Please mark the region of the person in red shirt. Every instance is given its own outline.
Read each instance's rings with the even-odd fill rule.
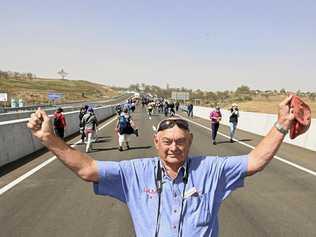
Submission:
[[[222,115],[220,111],[220,107],[218,106],[216,106],[215,110],[213,110],[210,114],[211,123],[212,137],[213,145],[216,145],[216,137],[220,122],[222,118]]]
[[[59,107],[54,114],[54,131],[57,136],[63,139],[64,137],[64,130],[66,126],[66,122],[65,117],[63,113],[63,109],[60,107]]]

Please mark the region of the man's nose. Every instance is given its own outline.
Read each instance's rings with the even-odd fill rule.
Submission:
[[[170,150],[174,151],[177,150],[177,145],[175,141],[173,141],[170,146]]]

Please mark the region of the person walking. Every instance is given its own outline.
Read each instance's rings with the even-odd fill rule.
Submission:
[[[294,112],[290,106],[291,96],[285,99],[280,103],[276,123],[267,134],[249,154],[241,155],[220,157],[203,155],[193,157],[189,155],[193,137],[187,121],[176,117],[162,120],[158,125],[153,141],[159,157],[132,159],[120,161],[98,161],[87,155],[69,146],[52,132],[50,120],[46,113],[40,109],[33,113],[27,125],[31,130],[33,135],[45,146],[56,155],[58,159],[84,181],[93,183],[93,189],[96,194],[113,197],[127,205],[134,225],[136,236],[176,236],[180,237],[189,236],[206,236],[215,237],[219,236],[219,222],[218,215],[222,202],[235,190],[244,186],[245,178],[264,170],[271,161],[278,150],[287,133],[292,127],[294,119]]]
[[[53,123],[54,127],[54,131],[57,136],[63,139],[64,139],[64,130],[66,126],[66,121],[65,117],[63,113],[63,109],[60,107],[55,111],[54,116],[54,121]]]
[[[97,123],[98,123],[97,118],[92,107],[90,105],[87,110],[87,113],[83,116],[82,121],[84,129],[85,135],[87,138],[86,149],[85,149],[88,154],[92,149],[92,143],[96,141],[96,137]]]
[[[129,113],[127,108],[124,108],[123,111],[119,117],[116,126],[116,132],[118,133],[119,139],[119,146],[118,150],[121,151],[123,151],[123,145],[125,142],[127,150],[130,149],[129,143],[129,139],[131,134],[136,134],[137,137],[138,135],[138,130],[135,127],[135,124],[132,119]],[[136,132],[135,133],[135,128],[136,130]]]
[[[179,105],[179,101],[176,101],[175,105],[176,111],[177,112],[178,112],[180,104]]]
[[[188,117],[189,117],[193,118],[193,105],[194,104],[190,103],[187,108],[188,112]]]
[[[175,116],[175,105],[173,101],[171,101],[171,103],[169,105],[170,111],[170,115],[171,117]]]
[[[234,142],[233,138],[237,127],[239,115],[239,111],[238,106],[237,104],[233,103],[231,108],[230,109],[229,126],[230,142],[232,143]]]
[[[84,129],[84,125],[82,119],[84,115],[85,115],[87,111],[86,111],[88,107],[84,106],[85,107],[81,107],[80,110],[78,118],[79,116],[79,126],[80,130],[81,138],[82,143],[84,143],[85,135]]]
[[[165,117],[167,117],[169,113],[169,104],[167,100],[164,102],[164,113]]]
[[[122,105],[121,104],[117,104],[115,108],[116,112],[118,116],[121,114],[122,110]]]
[[[155,104],[154,102],[149,102],[147,106],[148,116],[149,119],[152,119],[152,116],[151,118]]]
[[[222,118],[222,115],[220,111],[220,107],[218,106],[216,106],[215,110],[213,110],[210,114],[211,123],[211,127],[212,141],[213,145],[216,145],[216,140],[217,132],[219,128],[220,122]]]

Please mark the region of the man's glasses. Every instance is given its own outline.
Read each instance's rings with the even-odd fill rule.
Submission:
[[[189,125],[187,121],[182,119],[164,119],[166,120],[162,120],[158,125],[157,132],[170,128],[174,127],[176,125],[181,129],[183,129],[189,131]]]

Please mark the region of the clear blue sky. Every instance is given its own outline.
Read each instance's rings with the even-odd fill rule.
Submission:
[[[70,73],[69,78],[100,82],[107,85],[126,86],[132,83],[145,83],[165,87],[168,82],[171,87],[182,87],[207,90],[233,90],[243,84],[255,89],[279,89],[284,88],[290,90],[316,91],[316,0],[228,0],[188,1],[184,0],[102,1],[32,1],[19,1],[11,0],[0,3],[0,69],[23,72],[32,72],[39,76],[57,78],[57,71],[61,68]]]

